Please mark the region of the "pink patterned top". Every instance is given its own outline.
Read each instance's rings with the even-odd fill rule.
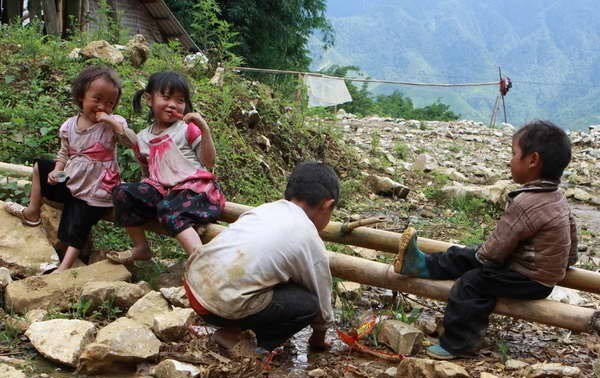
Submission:
[[[136,151],[139,160],[148,176],[142,180],[155,188],[165,197],[170,191],[188,189],[198,193],[206,193],[207,197],[211,203],[218,204],[222,209],[225,205],[225,198],[215,181],[216,177],[203,166],[197,157],[196,150],[202,138],[201,130],[192,123],[187,124],[182,121],[178,121],[158,134],[152,134],[152,125],[138,133],[138,145]]]
[[[110,125],[103,123],[98,123],[83,131],[78,130],[77,125],[78,115],[66,120],[59,130],[61,145],[55,161],[65,163],[65,172],[68,177],[67,186],[73,196],[82,200],[92,206],[103,207],[113,207],[111,192],[114,186],[120,183],[120,172],[116,156],[116,141],[130,147],[136,144],[136,134],[128,128],[126,120],[118,115],[110,115],[121,124],[124,130],[123,134],[116,134]]]

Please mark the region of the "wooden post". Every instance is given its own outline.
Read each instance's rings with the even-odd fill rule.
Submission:
[[[23,13],[23,0],[3,0],[5,7],[3,14],[4,21],[8,23],[12,23],[21,18]]]
[[[60,36],[63,30],[62,17],[62,0],[42,0],[43,2],[44,21],[47,33],[50,34]]]
[[[341,222],[330,222],[320,235],[324,240],[337,243],[357,246],[396,254],[401,234],[367,227],[358,227],[346,234],[344,226]],[[564,280],[558,283],[559,286],[600,294],[600,273],[578,268],[569,268]],[[232,224],[241,214],[253,208],[249,206],[228,202],[219,219]],[[434,253],[444,251],[454,244],[425,238],[418,238],[418,245],[421,250],[427,253]],[[32,171],[31,167],[0,162],[0,173],[11,174],[20,177],[29,177]]]

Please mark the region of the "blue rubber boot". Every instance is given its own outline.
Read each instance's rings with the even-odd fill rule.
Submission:
[[[428,347],[426,351],[427,355],[433,358],[440,360],[449,360],[454,359],[459,357],[445,350],[441,345],[437,344],[429,347]]]
[[[394,262],[394,271],[397,273],[409,276],[424,278],[430,278],[431,276],[426,263],[426,255],[417,248],[417,234],[415,229],[411,227],[408,227],[402,234],[399,244],[399,251]]]

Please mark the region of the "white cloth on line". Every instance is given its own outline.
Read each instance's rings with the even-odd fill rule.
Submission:
[[[324,107],[336,105],[352,101],[352,98],[345,84],[344,79],[340,79],[325,77],[321,77],[306,75],[304,78],[304,82],[308,89],[309,107],[324,106]]]

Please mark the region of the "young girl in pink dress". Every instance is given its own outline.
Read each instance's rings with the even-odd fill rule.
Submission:
[[[132,250],[108,253],[107,257],[114,262],[127,263],[136,260],[146,260],[152,257],[142,225],[155,219],[177,239],[186,252],[190,254],[202,243],[193,226],[216,221],[225,204],[225,198],[215,180],[215,176],[207,170],[214,166],[216,153],[209,126],[200,114],[192,112],[190,89],[187,80],[180,74],[173,72],[161,72],[152,75],[145,89],[137,92],[133,101],[134,109],[140,113],[142,99],[150,108],[149,117],[153,124],[138,133],[138,144],[136,152],[146,178],[138,183],[128,183],[117,186],[113,192],[116,223],[125,226],[134,243]]]
[[[35,159],[29,205],[25,207],[17,203],[9,202],[5,203],[5,210],[11,214],[20,218],[26,226],[37,226],[41,224],[40,214],[43,198],[64,204],[57,237],[68,246],[64,257],[56,271],[68,269],[72,266],[84,244],[91,229],[105,214],[107,209],[112,207],[111,191],[120,181],[119,169],[116,157],[116,145],[117,141],[127,146],[134,146],[136,134],[129,129],[124,118],[112,113],[118,102],[122,91],[119,77],[112,68],[101,66],[92,66],[83,70],[73,82],[71,89],[73,102],[80,108],[80,112],[63,123],[59,131],[61,146],[54,161],[42,159]]]

